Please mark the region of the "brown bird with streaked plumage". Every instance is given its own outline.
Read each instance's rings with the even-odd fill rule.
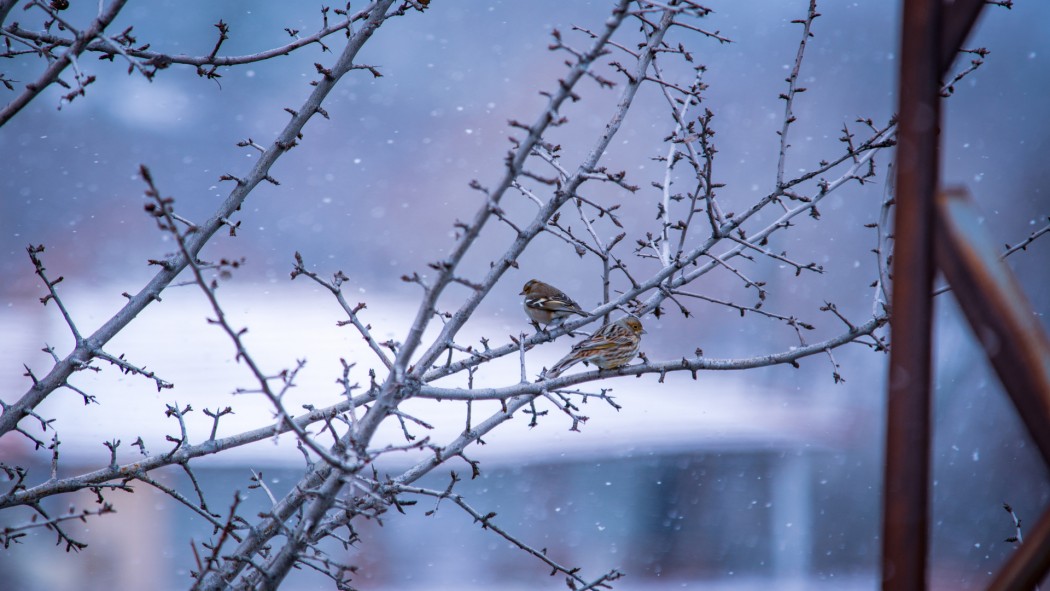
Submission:
[[[575,344],[570,353],[555,364],[544,377],[548,379],[556,377],[573,365],[580,362],[593,363],[601,369],[614,369],[624,366],[634,359],[640,345],[641,335],[646,333],[640,320],[633,316],[628,316],[603,326],[591,336]]]

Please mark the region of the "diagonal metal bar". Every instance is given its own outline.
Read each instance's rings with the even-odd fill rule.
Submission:
[[[891,302],[891,336],[883,507],[882,586],[883,591],[921,591],[925,589],[928,536],[928,495],[931,398],[930,394],[931,372],[930,367],[933,271],[933,195],[938,183],[939,164],[938,153],[940,55],[941,0],[905,0],[901,33],[901,62],[899,78],[899,122],[896,173],[897,200],[894,223],[895,253]]]
[[[951,5],[942,12],[942,26],[940,54],[940,73],[943,75],[951,65],[969,34],[986,4],[985,0],[954,0]]]
[[[953,289],[953,293],[1028,431],[1042,455],[1044,462],[1050,466],[1050,372],[1050,343],[1015,277],[999,257],[993,241],[980,221],[981,216],[968,192],[961,187],[938,192],[936,206],[936,243],[937,261]],[[1043,515],[1024,543],[999,573],[990,588],[998,591],[1032,589],[1050,570],[1050,512]]]
[[[1050,344],[1029,302],[1009,268],[1000,260],[996,247],[981,222],[981,215],[966,189],[952,188],[939,192],[937,198],[936,235],[937,262],[953,289],[953,293],[1033,440],[1042,454],[1045,463],[1050,465],[1050,378]]]

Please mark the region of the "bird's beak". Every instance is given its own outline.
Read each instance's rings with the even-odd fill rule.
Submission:
[[[525,295],[525,290],[523,290],[517,295]]]

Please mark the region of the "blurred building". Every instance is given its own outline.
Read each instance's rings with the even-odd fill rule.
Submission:
[[[874,588],[873,570],[877,556],[877,496],[861,434],[871,431],[851,409],[825,394],[748,385],[745,374],[705,373],[696,381],[672,375],[660,386],[653,377],[610,380],[620,411],[593,397],[580,407],[589,418],[578,433],[568,431],[572,421],[543,401],[539,407],[551,411],[532,429],[521,415],[484,438],[486,445],[471,447],[466,456],[480,462],[481,476],[470,481],[470,466],[455,458],[417,484],[444,491],[452,469],[464,479],[456,488],[479,513],[496,512],[495,522],[527,544],[591,579],[615,568],[626,574],[616,589]],[[74,392],[56,394],[40,412],[54,418],[60,441],[60,477],[90,471],[109,463],[103,441],[122,440],[117,461],[132,461],[140,452],[128,444],[141,436],[152,455],[172,448],[163,435],[178,433],[178,423],[164,416],[164,405],[194,406],[186,421],[192,443],[204,440],[212,423],[200,410],[232,405],[236,413],[220,422],[219,437],[273,423],[268,403],[256,395],[231,395],[236,387],[251,387],[217,330],[208,325],[195,292],[175,292],[122,335],[114,354],[127,351],[177,386],[159,393],[150,381],[107,368],[76,382],[101,402],[87,407]],[[118,513],[66,525],[75,537],[91,545],[74,556],[64,556],[52,532],[37,530],[0,555],[0,569],[25,589],[185,589],[190,571],[213,533],[205,521],[161,492],[137,481],[134,494],[104,493]],[[392,510],[381,521],[354,523],[361,541],[348,551],[331,547],[334,558],[361,568],[354,580],[366,589],[418,589],[563,588],[562,576],[549,577],[549,568],[480,525],[447,499],[428,517],[436,501],[422,497],[402,515]],[[308,359],[290,409],[301,399],[320,406],[339,399],[332,357],[367,358],[355,335],[335,326],[338,311],[319,294],[303,296],[301,284],[288,289],[254,290],[219,289],[234,324],[249,317],[255,355],[270,370],[280,360]],[[190,463],[211,512],[226,515],[236,489],[246,500],[239,511],[249,519],[270,506],[265,493],[250,482],[254,470],[278,498],[298,480],[303,462],[289,435],[277,442],[261,441],[234,452]],[[464,403],[421,401],[408,404],[408,411],[436,426],[433,432],[413,429],[439,443],[455,436],[465,421]],[[59,341],[66,329],[60,318],[37,306],[11,314],[16,339]],[[29,466],[34,484],[47,476],[49,453],[26,450],[24,440],[3,439],[5,463]],[[82,317],[100,318],[113,289],[70,295]],[[45,502],[52,514],[95,507],[93,494],[84,493]],[[176,466],[152,475],[193,500],[197,496],[186,474]],[[298,570],[287,583],[290,589],[328,588],[318,574]],[[414,462],[412,455],[387,456],[380,469],[394,476]],[[529,353],[548,366],[568,344],[558,341]],[[500,334],[502,320],[490,318],[468,330],[474,334]],[[367,310],[376,321],[406,316],[394,306]],[[27,510],[5,512],[4,526],[30,518]],[[382,432],[378,444],[398,442],[400,426]],[[499,404],[474,403],[475,422]],[[24,380],[4,379],[5,392],[24,391]]]

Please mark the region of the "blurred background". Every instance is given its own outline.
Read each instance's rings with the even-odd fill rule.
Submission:
[[[533,429],[519,416],[467,456],[482,462],[479,478],[458,485],[471,504],[524,541],[592,579],[615,567],[627,574],[616,589],[876,589],[886,356],[852,344],[834,352],[844,382],[836,384],[826,356],[788,366],[738,372],[609,381],[622,411],[591,399],[582,433],[554,411]],[[308,123],[303,141],[270,171],[282,184],[259,186],[245,204],[237,237],[216,236],[201,257],[246,260],[218,292],[234,325],[247,326],[253,355],[274,373],[307,359],[288,407],[339,401],[340,357],[358,363],[353,376],[364,385],[372,360],[330,296],[303,279],[288,281],[295,250],[323,275],[344,271],[350,301],[364,301],[377,338],[401,340],[417,304],[418,287],[398,280],[446,253],[455,221],[472,215],[480,202],[469,181],[491,184],[501,174],[511,119],[532,122],[564,69],[564,56],[546,50],[555,27],[578,47],[586,43],[571,27],[601,28],[608,2],[432,2],[429,11],[392,20],[367,44],[358,61],[380,68],[382,79],[361,71],[347,76],[324,105],[332,119]],[[45,343],[63,357],[73,341],[55,307],[38,305],[44,290],[25,253],[26,244],[45,244],[44,260],[82,332],[94,331],[154,274],[146,262],[176,249],[144,213],[139,164],[149,166],[162,193],[176,198],[176,211],[192,221],[207,217],[231,189],[218,176],[244,174],[256,154],[236,142],[268,144],[309,92],[315,63],[334,59],[315,45],[277,59],[221,71],[218,80],[199,78],[191,68],[171,67],[148,83],[123,64],[80,60],[99,80],[61,110],[56,89],[43,93],[0,132],[0,400],[16,400],[29,387],[26,366],[40,376],[51,366]],[[1003,501],[1031,524],[1050,501],[1048,474],[948,293],[937,300],[931,576],[934,589],[979,589],[1012,551],[1013,524]],[[233,405],[236,414],[220,422],[220,437],[273,423],[268,402],[232,391],[252,384],[229,343],[205,320],[211,313],[195,287],[172,288],[106,348],[176,384],[170,391],[111,368],[74,380],[100,402],[86,407],[74,391],[56,392],[38,411],[58,430],[63,477],[95,469],[110,461],[102,442],[121,439],[120,461],[137,458],[136,436],[156,455],[179,426],[164,416],[165,404],[191,404],[191,441],[206,439],[212,424],[199,409]],[[1021,1],[1010,10],[990,7],[967,45],[992,51],[944,104],[943,183],[967,185],[984,210],[987,229],[1000,243],[1016,243],[1046,224],[1050,4]],[[680,31],[674,34],[707,69],[705,106],[713,111],[723,208],[741,210],[774,187],[784,82],[795,56],[806,2],[709,2],[715,12],[700,24],[733,40],[727,45]],[[89,548],[69,555],[42,529],[0,553],[1,575],[19,589],[186,589],[194,565],[191,544],[209,540],[211,527],[161,493],[137,483],[135,495],[106,495],[119,512],[69,527]],[[822,5],[803,67],[787,166],[789,177],[837,153],[843,125],[862,133],[859,116],[883,125],[895,109],[899,5],[869,0]],[[359,545],[334,555],[361,568],[354,582],[363,589],[563,589],[563,580],[455,507],[423,499],[404,514],[361,525]],[[867,186],[848,185],[823,202],[820,221],[807,218],[769,246],[825,268],[824,275],[802,274],[759,260],[745,268],[770,291],[764,308],[815,324],[810,343],[838,333],[843,325],[817,308],[831,300],[857,324],[871,313],[875,272],[873,223],[886,192],[887,152],[876,158],[880,177]],[[286,3],[158,2],[129,5],[111,30],[129,27],[156,51],[202,55],[212,50],[220,18],[232,28],[221,54],[250,54],[288,42],[287,27],[308,35],[320,26],[320,13]],[[646,321],[645,353],[654,361],[691,355],[698,346],[712,358],[752,357],[797,346],[795,331],[771,320],[710,304],[697,304],[688,320],[675,311]],[[528,329],[517,293],[534,276],[562,287],[587,309],[600,302],[599,267],[548,238],[538,239],[471,318],[461,343],[500,342]],[[652,227],[665,138],[674,129],[663,98],[652,87],[643,92],[608,154],[610,170],[623,169],[641,190],[625,200],[625,222],[633,236]],[[265,492],[248,488],[254,469],[277,497],[294,485],[303,465],[292,439],[281,437],[201,461],[196,471],[213,512],[225,513],[237,489],[245,496],[245,516],[270,507]],[[567,163],[589,150],[617,95],[589,84],[565,112],[571,123],[549,138],[565,147]],[[1041,241],[1009,259],[1045,328],[1050,302],[1049,246]],[[10,435],[0,441],[2,462],[29,467],[33,484],[47,479],[50,454]],[[465,424],[463,405],[419,402],[410,409],[435,426],[433,441],[449,441]],[[730,273],[711,273],[696,291],[754,306],[755,300]],[[491,252],[503,252],[510,233],[492,227],[471,263],[483,273]],[[517,382],[517,360],[487,366],[477,378],[484,386]],[[6,77],[23,82],[37,78],[42,63],[25,57],[0,63]],[[529,353],[536,372],[566,352],[561,340]],[[321,576],[300,570],[289,577],[287,589],[330,588]],[[464,462],[433,473],[420,485],[444,490],[451,470],[470,475]],[[50,500],[49,511],[93,507],[92,495]],[[156,475],[183,492],[193,493],[184,472],[172,469]],[[382,468],[396,475],[418,456],[388,457]],[[31,512],[0,514],[3,526],[26,522]],[[70,18],[87,18],[95,5],[74,3]],[[9,19],[35,28],[31,12],[15,10]],[[507,202],[511,216],[532,211],[526,200]],[[394,424],[377,443],[398,443],[401,429]]]

